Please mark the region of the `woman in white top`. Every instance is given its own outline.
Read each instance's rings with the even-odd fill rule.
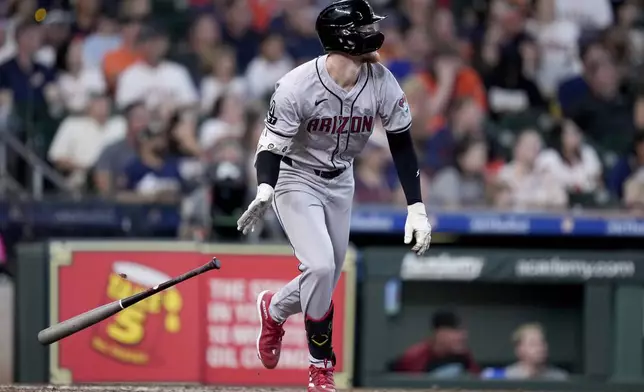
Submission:
[[[201,126],[199,132],[199,145],[203,151],[213,151],[220,141],[229,138],[241,139],[244,135],[246,128],[246,124],[242,101],[239,96],[231,92],[225,91],[217,100],[212,111],[212,117],[205,121]]]
[[[84,67],[82,54],[83,48],[83,43],[79,39],[70,43],[66,56],[66,67],[65,72],[58,78],[58,83],[64,105],[66,110],[71,113],[76,114],[84,112],[92,95],[103,95],[106,91],[106,84],[101,70],[97,68],[90,68]]]
[[[564,185],[553,174],[546,170],[537,163],[538,158],[542,149],[542,138],[537,131],[528,129],[522,132],[518,137],[514,148],[512,161],[504,165],[499,172],[497,178],[495,201],[496,206],[502,208],[525,209],[563,208],[568,205],[568,197]]]
[[[536,10],[535,19],[528,22],[528,29],[535,38],[539,49],[539,65],[537,69],[536,80],[543,94],[549,97],[554,95],[559,84],[564,80],[580,74],[582,68],[578,47],[578,41],[581,35],[581,29],[575,22],[562,18],[556,18],[555,0],[538,0]]]
[[[554,146],[541,152],[537,160],[537,166],[541,168],[562,183],[569,193],[588,193],[597,190],[600,184],[602,169],[600,160],[595,150],[590,146],[584,143],[581,131],[573,121],[566,119],[558,129],[556,129]]]
[[[247,92],[247,87],[245,79],[236,74],[237,67],[235,50],[229,47],[222,47],[217,50],[215,55],[211,74],[203,79],[200,86],[201,98],[201,112],[206,115],[211,113],[215,103],[225,91],[229,91],[243,98]]]

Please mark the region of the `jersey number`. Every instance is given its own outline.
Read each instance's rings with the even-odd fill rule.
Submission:
[[[268,112],[266,118],[266,122],[271,125],[275,125],[277,123],[277,119],[275,116],[275,100],[272,100],[270,104]]]

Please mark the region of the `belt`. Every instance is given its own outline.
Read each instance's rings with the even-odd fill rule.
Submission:
[[[331,171],[325,171],[314,169],[308,170],[310,171],[316,175],[322,178],[327,179],[332,179],[337,177],[342,174],[345,170],[344,168],[342,169],[338,169]],[[293,164],[293,160],[291,158],[287,157],[283,157],[282,161],[288,165],[294,168]]]

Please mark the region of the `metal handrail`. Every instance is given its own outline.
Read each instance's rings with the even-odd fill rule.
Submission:
[[[67,193],[72,193],[68,186],[65,178],[57,172],[45,161],[27,147],[17,138],[9,132],[5,132],[0,131],[0,143],[2,143],[12,150],[28,163],[32,167],[34,171],[33,175],[32,190],[34,197],[39,198],[43,197],[44,185],[44,178],[48,179],[56,188]]]
[[[0,197],[5,195],[8,191],[21,197],[27,197],[28,193],[20,183],[14,178],[10,175],[6,173],[2,173],[0,176]]]

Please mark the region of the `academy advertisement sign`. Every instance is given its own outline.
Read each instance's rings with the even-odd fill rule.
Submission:
[[[480,281],[550,281],[583,282],[591,280],[628,281],[644,282],[644,256],[633,252],[544,251],[532,249],[518,250],[496,249],[456,249],[442,250],[431,247],[429,252],[423,257],[401,250],[402,258],[400,270],[400,276],[403,280]]]

